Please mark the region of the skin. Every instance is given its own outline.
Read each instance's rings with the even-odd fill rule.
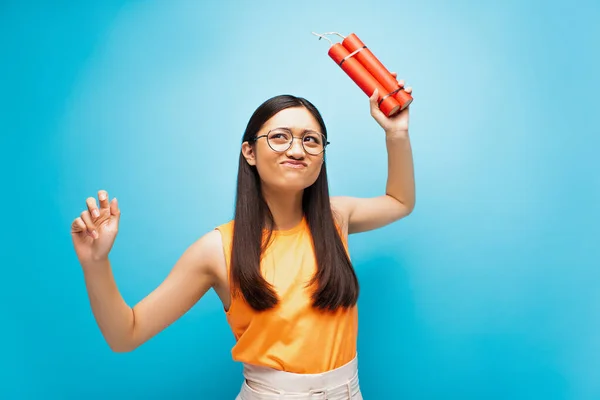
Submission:
[[[72,222],[71,233],[75,251],[82,268],[91,308],[102,334],[112,350],[119,352],[132,351],[174,322],[192,307],[212,287],[228,310],[231,301],[220,232],[213,229],[188,247],[159,286],[133,307],[127,305],[116,286],[108,256],[118,233],[121,212],[116,197],[111,200],[106,190],[99,190],[97,203],[95,197],[86,198],[86,209]],[[371,114],[385,132],[388,155],[388,180],[385,195],[371,198],[331,197],[331,205],[345,235],[379,228],[407,216],[414,209],[415,197],[412,158],[408,133],[408,108],[389,119],[377,107],[378,92],[369,98]],[[302,218],[301,200],[303,189],[311,185],[318,177],[323,161],[323,154],[316,156],[305,153],[300,141],[294,138],[292,147],[283,153],[273,152],[264,138],[258,140],[255,145],[243,144],[241,150],[247,162],[257,168],[262,181],[264,196],[274,217],[276,229],[286,230],[296,226]],[[263,134],[275,127],[289,127],[296,138],[301,136],[303,129],[320,130],[318,123],[305,108],[290,108],[280,112],[267,121],[257,135]],[[304,163],[299,168],[289,162]],[[413,89],[406,87],[406,92],[411,93]]]

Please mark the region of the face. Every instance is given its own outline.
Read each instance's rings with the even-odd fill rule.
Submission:
[[[282,110],[267,121],[259,131],[256,136],[264,135],[276,128],[288,129],[294,137],[291,147],[284,151],[275,151],[270,147],[266,137],[259,138],[252,146],[246,142],[242,145],[242,152],[245,158],[250,165],[256,166],[263,185],[271,189],[296,191],[305,189],[314,183],[319,175],[324,157],[324,152],[318,155],[314,155],[307,153],[302,145],[302,135],[307,130],[320,133],[321,129],[317,121],[308,110],[303,107],[295,107]],[[305,139],[305,146],[309,149],[313,142],[308,135]]]

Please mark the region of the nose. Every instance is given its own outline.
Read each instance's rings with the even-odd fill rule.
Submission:
[[[306,155],[305,154],[304,148],[302,142],[303,138],[292,137],[292,143],[290,147],[287,152],[288,157],[298,158],[302,158]],[[297,141],[293,139],[298,139],[298,141]]]

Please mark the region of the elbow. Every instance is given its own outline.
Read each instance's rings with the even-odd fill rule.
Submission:
[[[398,203],[399,207],[398,215],[398,219],[403,218],[409,215],[413,212],[415,207],[415,203],[416,203],[414,198],[408,200],[395,197],[388,194],[391,197]]]
[[[124,332],[120,331],[119,335],[112,335],[109,337],[105,337],[107,343],[112,351],[116,353],[126,353],[131,352],[137,348],[140,344],[139,337],[136,333],[135,324],[135,313],[133,309],[131,309],[132,320],[131,321],[128,329]]]
[[[405,216],[409,215],[414,211],[416,202],[416,197],[415,199],[414,193],[412,197],[411,195],[408,199],[397,200],[401,203],[403,208],[404,208],[403,212]]]
[[[126,353],[131,352],[137,348],[140,344],[135,335],[132,333],[121,336],[109,338],[105,338],[108,345],[111,350],[116,353]]]
[[[403,205],[405,208],[405,215],[409,215],[414,211],[416,202],[414,200],[412,201],[407,203],[403,203]]]
[[[112,343],[108,343],[110,349],[114,352],[117,353],[126,353],[131,352],[137,348],[137,346],[132,344],[126,343]]]
[[[398,196],[400,195],[393,194],[388,191],[386,193],[387,197],[392,199],[399,205],[400,213],[403,217],[409,214],[414,210],[416,201],[414,194],[410,195]]]

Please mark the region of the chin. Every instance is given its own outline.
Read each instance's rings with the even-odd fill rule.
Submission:
[[[301,181],[303,182],[293,182],[287,181],[278,186],[281,190],[283,190],[293,192],[302,191],[310,186],[313,183]]]
[[[296,177],[298,178],[287,177],[284,177],[276,182],[267,183],[268,187],[277,191],[296,192],[302,191],[307,188],[311,186],[316,180],[308,180],[305,178]]]

